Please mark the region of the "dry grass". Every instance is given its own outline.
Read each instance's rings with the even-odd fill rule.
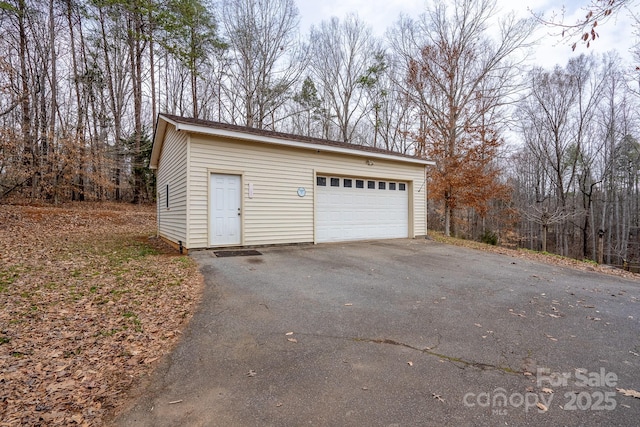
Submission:
[[[512,249],[499,246],[495,246],[475,241],[444,236],[443,233],[429,230],[429,237],[434,240],[443,243],[491,252],[497,253],[514,257],[532,260],[540,262],[568,267],[584,271],[596,271],[601,273],[634,279],[640,279],[640,275],[609,266],[605,265],[601,265],[589,260],[583,261],[548,253],[531,251],[526,249]]]
[[[155,208],[116,204],[83,204],[60,207],[0,206],[0,426],[37,425],[102,425],[106,415],[126,399],[125,393],[139,378],[152,370],[157,360],[174,346],[181,330],[191,317],[202,292],[202,280],[193,261],[189,257],[181,256],[151,236],[155,234]]]

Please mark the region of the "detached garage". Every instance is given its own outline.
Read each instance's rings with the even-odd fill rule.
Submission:
[[[149,167],[157,170],[158,235],[186,249],[300,243],[313,243],[394,238],[412,238],[426,235],[426,204],[425,167],[433,163],[422,159],[374,148],[162,114],[158,119]]]

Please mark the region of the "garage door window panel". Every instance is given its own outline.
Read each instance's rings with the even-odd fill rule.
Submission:
[[[408,237],[408,193],[395,191],[361,191],[360,189],[367,188],[385,190],[389,189],[388,182],[384,181],[347,178],[341,178],[341,186],[317,186],[316,241],[321,242],[359,240],[389,238],[403,238]]]

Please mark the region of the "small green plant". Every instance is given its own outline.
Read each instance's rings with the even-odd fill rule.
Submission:
[[[134,324],[134,328],[136,332],[142,332],[142,324],[135,313],[128,311],[123,313],[123,317],[124,317],[128,319],[132,319],[132,320]]]
[[[3,292],[7,291],[9,285],[13,284],[19,276],[18,271],[18,266],[14,266],[6,270],[0,270],[0,292]]]
[[[115,246],[108,248],[109,252],[106,254],[109,261],[112,266],[121,265],[133,260],[140,259],[153,255],[157,255],[158,251],[154,248],[143,242],[133,242],[129,240],[124,241],[120,240],[113,242]]]
[[[103,330],[99,332],[98,332],[97,336],[110,337],[114,335],[119,332],[120,332],[120,329],[114,328],[113,328],[109,330]]]
[[[182,264],[183,266],[187,266],[191,264],[192,260],[189,257],[185,256],[181,256],[174,259],[177,264]]]
[[[498,237],[497,233],[494,232],[486,229],[480,237],[480,241],[483,243],[488,244],[495,246],[498,242]]]
[[[109,292],[114,296],[119,296],[123,294],[129,293],[132,291],[128,289],[113,289]]]
[[[11,340],[10,338],[5,336],[1,336],[0,339],[0,345],[9,343]]]

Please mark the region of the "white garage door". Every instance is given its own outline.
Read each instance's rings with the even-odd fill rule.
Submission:
[[[323,176],[318,175],[316,185],[316,242],[323,242],[393,238],[408,238],[408,185],[404,182],[354,178]]]

